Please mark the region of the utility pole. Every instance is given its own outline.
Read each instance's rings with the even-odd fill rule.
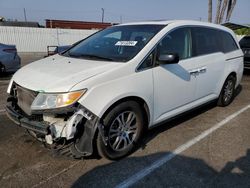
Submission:
[[[124,22],[123,21],[123,17],[121,15],[120,17],[120,23]]]
[[[102,12],[102,24],[104,21],[104,8],[101,8]]]
[[[26,12],[25,8],[23,9],[24,13],[25,22],[27,22]]]

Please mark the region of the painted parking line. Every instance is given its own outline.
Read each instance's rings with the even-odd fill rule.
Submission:
[[[168,162],[176,156],[188,149],[192,146],[200,141],[230,121],[245,111],[249,109],[250,109],[250,104],[245,107],[234,113],[215,125],[194,138],[190,140],[184,144],[180,146],[171,153],[164,156],[160,159],[156,161],[152,164],[151,165],[146,167],[130,177],[122,182],[115,187],[118,188],[123,188],[131,186],[151,173],[155,170]]]
[[[44,180],[43,180],[40,182],[32,186],[32,188],[40,187],[41,185],[46,183],[52,179],[53,179],[68,171],[79,164],[79,163],[83,161],[81,160],[78,161],[74,163],[68,167],[51,176]]]

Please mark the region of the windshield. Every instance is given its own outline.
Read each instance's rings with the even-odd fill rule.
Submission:
[[[116,26],[108,28],[97,33],[84,40],[64,53],[65,56],[75,57],[76,58],[93,59],[109,61],[113,61],[124,62],[128,61],[134,57],[152,38],[155,35],[165,26],[163,25],[130,25],[128,26]]]

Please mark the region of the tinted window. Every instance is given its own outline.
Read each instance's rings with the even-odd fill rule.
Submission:
[[[214,53],[222,51],[219,33],[219,31],[213,29],[205,28],[192,28],[193,44],[193,55],[196,56]]]
[[[165,25],[125,25],[123,26],[117,26],[108,28],[95,34],[84,40],[69,50],[64,55],[76,58],[82,58],[104,60],[123,62],[129,61],[131,59],[154,37]]]
[[[221,39],[220,39],[222,42],[223,48],[223,52],[226,53],[233,51],[238,49],[238,46],[237,46],[235,41],[231,35],[231,34],[228,33],[223,31],[220,31],[221,35]]]
[[[158,56],[161,55],[173,53],[177,53],[178,54],[180,59],[185,59],[191,57],[191,32],[189,28],[181,28],[173,31],[166,35],[159,44],[157,49],[158,51]]]

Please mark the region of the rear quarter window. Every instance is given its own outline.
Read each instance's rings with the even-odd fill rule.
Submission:
[[[235,41],[230,33],[222,31],[220,31],[220,34],[221,38],[220,38],[222,45],[222,49],[224,53],[226,53],[234,51],[238,49],[238,47]]]
[[[234,39],[230,33],[218,29],[202,27],[195,27],[193,28],[192,28],[193,48],[193,56],[197,56],[215,53],[218,52],[226,53],[231,52],[238,49],[238,47]]]

